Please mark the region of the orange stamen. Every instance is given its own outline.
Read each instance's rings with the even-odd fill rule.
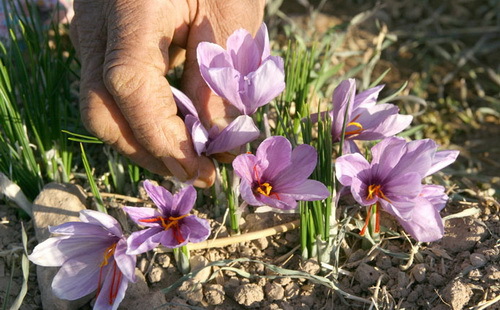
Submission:
[[[361,116],[359,115],[357,115],[357,116],[353,118],[351,122],[349,122],[346,126],[346,128],[350,126],[354,126],[358,128],[354,130],[348,131],[345,132],[345,136],[354,135],[359,134],[364,131],[364,129],[361,123],[355,121]]]
[[[279,200],[281,199],[277,193],[272,192],[272,186],[269,182],[260,183],[260,178],[255,164],[254,168],[255,178],[258,182],[258,186],[254,189],[254,192],[261,194],[268,197],[275,196]]]
[[[109,263],[109,259],[113,256],[117,245],[117,243],[114,243],[107,248],[105,249],[103,259],[99,266],[100,266],[98,281],[97,293],[95,294],[98,296],[102,288],[102,281],[103,283],[102,276],[103,268]],[[113,261],[115,265],[117,264]],[[115,272],[116,271],[112,272],[115,273]]]
[[[181,234],[178,221],[188,216],[190,214],[187,214],[176,217],[158,217],[146,219],[141,219],[138,221],[143,222],[151,223],[154,222],[161,222],[161,226],[165,229],[163,230],[173,229],[173,232],[174,236],[179,243],[183,243],[185,240]]]
[[[381,187],[381,185],[375,184],[370,184],[368,188],[368,192],[367,199],[373,199],[375,195],[376,196],[389,202],[391,202],[385,195],[382,190]]]

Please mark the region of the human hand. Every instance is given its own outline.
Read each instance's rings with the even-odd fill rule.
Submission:
[[[164,76],[172,66],[178,63],[185,48],[185,62],[181,88],[194,102],[204,125],[225,127],[238,114],[237,110],[212,93],[201,77],[196,58],[196,48],[199,42],[206,41],[224,45],[227,37],[236,29],[244,28],[255,34],[262,22],[265,0],[208,0],[204,1],[188,0],[75,0],[75,15],[71,27],[71,37],[81,61],[80,107],[82,120],[89,131],[144,168],[161,175],[173,175],[184,181],[196,177],[195,185],[202,187],[210,186],[214,179],[214,166],[209,158],[197,155],[193,148],[190,136],[181,118],[177,117],[177,109],[168,83]]]

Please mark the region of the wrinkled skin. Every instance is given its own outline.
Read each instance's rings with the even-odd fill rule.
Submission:
[[[75,15],[71,27],[71,37],[81,62],[80,107],[83,122],[90,132],[144,168],[161,175],[174,175],[183,181],[196,178],[194,185],[202,187],[210,186],[214,179],[214,166],[209,158],[197,156],[183,121],[177,115],[177,109],[168,82],[164,77],[168,70],[185,59],[181,89],[192,99],[205,126],[217,125],[222,128],[238,115],[237,111],[212,93],[201,77],[196,59],[196,48],[199,42],[206,41],[225,46],[226,39],[235,29],[244,28],[255,34],[262,22],[265,0],[257,0],[75,0]]]

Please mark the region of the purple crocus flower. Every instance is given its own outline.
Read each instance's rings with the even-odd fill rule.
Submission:
[[[234,120],[225,128],[221,131],[216,125],[207,131],[200,121],[198,114],[191,100],[183,93],[179,90],[172,87],[171,89],[179,109],[185,117],[185,123],[191,135],[196,152],[200,155],[204,153],[208,156],[219,153],[228,152],[256,139],[260,133],[259,129],[255,125],[251,117],[245,115],[239,116]]]
[[[429,242],[441,238],[443,234],[443,226],[440,221],[439,212],[444,206],[447,198],[442,187],[432,187],[421,184],[423,178],[453,163],[460,152],[456,151],[437,151],[437,144],[432,140],[428,139],[409,142],[397,137],[391,137],[383,140],[371,149],[372,159],[371,164],[359,153],[345,155],[338,158],[335,165],[337,178],[342,185],[349,186],[354,199],[363,206],[369,206],[376,204],[389,213],[397,218],[404,228],[418,241]]]
[[[197,56],[201,74],[208,85],[217,95],[224,98],[237,108],[242,114],[251,115],[260,107],[268,103],[282,92],[285,87],[284,76],[284,63],[281,57],[270,55],[269,39],[266,25],[262,24],[254,39],[248,31],[242,29],[236,30],[227,40],[225,49],[219,45],[207,42],[201,42],[197,49]]]
[[[332,120],[332,137],[335,142],[340,141],[343,125],[346,117],[344,153],[353,153],[359,151],[353,140],[377,140],[392,136],[400,132],[410,125],[413,117],[408,115],[402,115],[398,114],[399,108],[392,104],[376,104],[378,95],[384,86],[380,85],[362,92],[356,95],[356,84],[354,79],[349,79],[341,82],[334,91],[333,98],[333,109],[328,113]],[[318,114],[313,114],[310,118],[314,121],[318,119]]]
[[[84,210],[80,212],[80,222],[69,222],[53,227],[49,227],[50,232],[59,235],[50,238],[36,246],[29,258],[34,264],[50,267],[61,267],[53,280],[52,285],[53,292],[60,299],[75,300],[87,295],[93,291],[97,291],[97,297],[95,302],[94,309],[117,309],[124,296],[129,282],[135,282],[135,274],[136,256],[127,254],[127,243],[119,224],[114,218],[106,214],[91,210]]]
[[[234,171],[241,177],[240,188],[241,196],[249,205],[258,206],[266,205],[276,208],[287,210],[296,208],[298,199],[308,201],[325,199],[331,194],[325,185],[318,181],[307,179],[316,167],[317,159],[317,152],[312,146],[304,144],[296,147],[293,151],[290,142],[282,136],[272,136],[263,141],[258,148],[256,154],[242,154],[236,157],[233,163]]]
[[[176,248],[185,245],[189,242],[197,243],[207,239],[210,233],[210,227],[208,221],[189,214],[194,205],[196,198],[196,191],[193,186],[189,186],[184,188],[174,195],[161,186],[156,186],[147,180],[144,183],[144,187],[149,196],[159,209],[140,207],[125,207],[123,208],[134,222],[148,228],[132,233],[127,240],[128,246],[128,254],[138,254],[146,252],[161,244],[166,247],[171,248]]]

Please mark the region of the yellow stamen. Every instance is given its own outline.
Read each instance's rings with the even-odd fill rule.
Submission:
[[[265,183],[259,185],[259,187],[257,187],[256,191],[261,194],[266,196],[270,196],[272,188],[272,187],[269,183],[265,182]]]
[[[347,124],[346,128],[350,126],[354,126],[358,128],[358,129],[353,130],[349,131],[346,131],[345,134],[346,136],[353,135],[361,133],[364,129],[362,125],[360,123],[356,122],[351,122]]]
[[[105,249],[103,261],[101,262],[100,267],[103,267],[107,265],[108,263],[109,257],[110,259],[113,255],[115,251],[117,243],[115,243]]]
[[[381,189],[381,185],[375,184],[370,184],[368,188],[368,192],[367,199],[373,199],[375,195],[376,196],[389,202],[391,202],[385,195]]]

